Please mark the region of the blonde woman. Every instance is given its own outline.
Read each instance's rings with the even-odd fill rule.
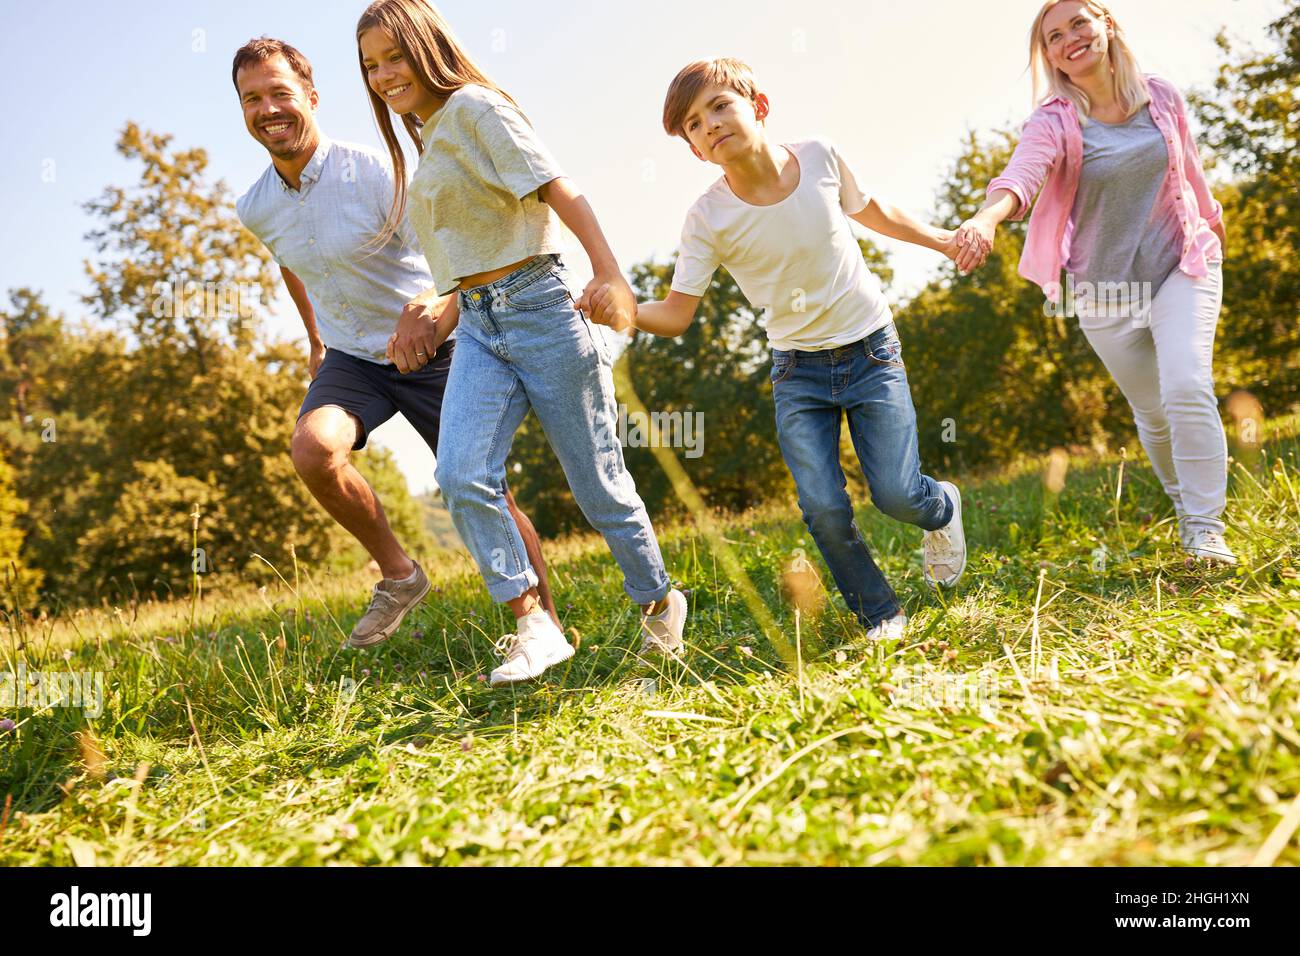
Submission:
[[[1131,406],[1140,439],[1178,517],[1182,547],[1194,557],[1227,566],[1238,562],[1223,537],[1227,476],[1227,444],[1213,386],[1213,348],[1222,298],[1222,263],[1226,242],[1221,205],[1211,196],[1180,92],[1164,78],[1143,74],[1115,16],[1102,2],[1049,0],[1037,14],[1030,35],[1030,67],[1034,77],[1036,108],[1004,173],[989,184],[983,209],[958,230],[959,269],[971,269],[990,250],[997,226],[1007,218],[1022,219],[1033,205],[1019,274],[1041,286],[1053,304],[1073,309],[1087,338]],[[1062,270],[1070,294],[1062,297]]]

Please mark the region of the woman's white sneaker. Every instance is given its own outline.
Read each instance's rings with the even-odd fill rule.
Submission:
[[[899,612],[896,616],[881,622],[867,631],[867,639],[871,641],[896,641],[901,640],[908,623],[908,618],[905,613]]]
[[[1187,533],[1184,545],[1187,552],[1195,558],[1227,566],[1235,566],[1239,560],[1226,543],[1222,534],[1209,529],[1197,528]]]
[[[545,611],[538,610],[518,621],[517,634],[506,635],[497,643],[497,651],[504,656],[504,662],[490,673],[490,685],[494,687],[534,679],[550,667],[571,659],[575,652],[555,623]]]
[[[954,506],[952,517],[945,527],[925,534],[923,542],[923,563],[925,580],[932,587],[953,588],[961,578],[967,562],[967,549],[962,514],[962,505],[960,492],[952,482],[942,481],[938,485],[946,491]]]

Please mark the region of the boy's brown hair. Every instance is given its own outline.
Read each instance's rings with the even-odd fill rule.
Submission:
[[[693,103],[703,89],[713,84],[725,86],[754,103],[759,92],[754,74],[750,66],[741,60],[733,58],[716,58],[691,62],[679,72],[670,85],[664,105],[663,122],[666,133],[671,136],[680,136],[690,142],[682,127]]]

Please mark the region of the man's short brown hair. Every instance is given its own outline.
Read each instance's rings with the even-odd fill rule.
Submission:
[[[280,40],[266,37],[251,40],[239,49],[234,56],[232,71],[232,80],[238,93],[237,74],[241,68],[252,63],[268,61],[276,56],[283,56],[295,73],[302,79],[306,90],[314,89],[311,65],[305,56],[294,47]]]
[[[679,72],[670,85],[664,105],[663,122],[665,130],[669,136],[681,136],[689,141],[682,127],[693,103],[703,89],[713,84],[721,85],[754,102],[759,92],[753,71],[745,62],[734,58],[715,58],[691,62]]]

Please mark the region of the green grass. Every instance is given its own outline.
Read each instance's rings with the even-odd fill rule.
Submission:
[[[0,838],[0,864],[369,864],[376,863],[807,864],[1298,864],[1300,581],[1295,542],[1300,510],[1296,421],[1273,426],[1261,454],[1234,464],[1229,537],[1244,561],[1236,572],[1188,566],[1177,546],[1168,507],[1145,464],[1128,466],[1117,501],[1117,460],[1074,460],[1060,497],[1048,494],[1035,467],[965,488],[967,531],[974,550],[962,588],[945,600],[927,591],[919,567],[920,532],[861,508],[859,522],[915,622],[901,646],[867,646],[834,597],[823,614],[800,616],[797,665],[784,664],[778,644],[796,645],[795,613],[781,598],[780,574],[799,548],[817,554],[788,502],[723,522],[722,531],[782,635],[773,642],[746,610],[744,583],[726,579],[705,535],[691,524],[660,530],[666,561],[692,602],[686,665],[655,672],[636,662],[637,624],[612,560],[597,542],[578,538],[553,547],[552,580],[565,622],[582,641],[573,662],[534,685],[492,692],[482,680],[507,621],[462,564],[448,569],[414,620],[377,652],[342,652],[338,644],[366,600],[359,591],[319,600],[304,576],[189,631],[187,606],[169,626],[104,625],[69,643],[35,630],[5,636],[0,669],[104,671],[105,714],[89,721],[76,709],[2,712],[20,724],[0,737],[0,795],[13,798]],[[940,699],[944,685],[980,676],[997,700]]]

